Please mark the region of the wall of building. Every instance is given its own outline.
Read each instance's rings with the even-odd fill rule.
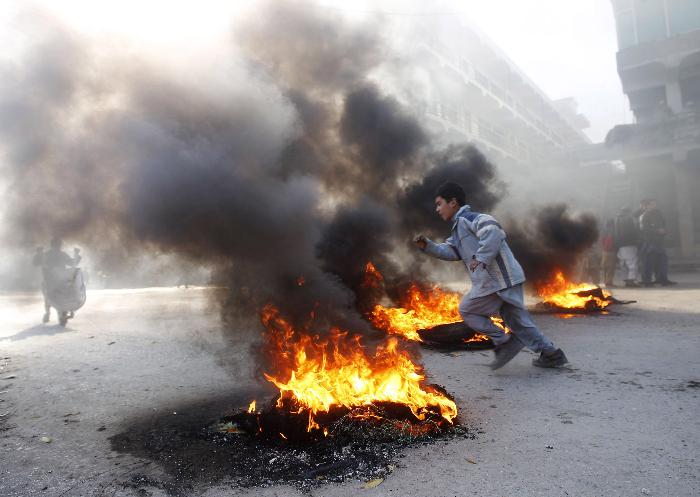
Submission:
[[[547,162],[555,152],[571,146],[590,142],[583,131],[588,125],[587,120],[576,112],[576,105],[572,98],[553,102],[511,61],[482,33],[456,19],[441,16],[407,25],[407,39],[411,40],[408,49],[410,64],[420,71],[421,90],[414,92],[412,105],[447,136],[453,136],[459,141],[471,141],[497,160],[527,164]]]
[[[669,223],[668,243],[675,255],[685,257],[700,255],[700,147],[700,0],[612,0],[617,27],[619,50],[617,55],[618,71],[623,87],[635,116],[636,125],[616,127],[608,136],[608,156],[624,161],[632,184],[631,195],[635,201],[645,197],[656,198]]]

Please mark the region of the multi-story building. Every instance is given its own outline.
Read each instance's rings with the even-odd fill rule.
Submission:
[[[534,83],[485,35],[455,16],[420,17],[420,22],[408,22],[404,28],[409,40],[408,50],[414,58],[414,80],[423,82],[411,91],[413,104],[433,126],[439,128],[445,138],[461,142],[468,141],[475,144],[499,163],[540,164],[551,161],[551,157],[562,150],[591,143],[583,131],[590,125],[585,117],[576,112],[576,103],[572,98],[553,101]]]
[[[578,155],[580,159],[590,162],[615,159],[623,162],[630,185],[629,192],[619,191],[619,204],[629,204],[645,197],[656,198],[669,223],[669,241],[674,256],[691,257],[700,254],[700,128],[700,0],[612,0],[618,40],[617,66],[623,89],[628,98],[635,120],[634,124],[617,126],[610,131],[605,143],[592,146]]]

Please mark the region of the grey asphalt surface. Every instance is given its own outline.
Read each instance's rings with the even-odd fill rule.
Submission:
[[[636,304],[617,307],[615,314],[564,319],[546,314],[534,317],[542,330],[564,349],[572,364],[566,368],[545,371],[529,365],[534,355],[526,351],[497,373],[489,370],[491,352],[441,352],[424,349],[422,358],[430,380],[443,385],[456,397],[463,423],[480,430],[476,439],[459,439],[406,449],[392,473],[377,488],[365,489],[362,480],[320,485],[306,493],[315,496],[592,496],[699,496],[700,410],[700,274],[672,275],[680,284],[675,288],[615,289],[616,298],[639,300]],[[112,450],[109,438],[126,430],[133,420],[182,415],[177,407],[231,393],[245,401],[258,384],[246,345],[229,347],[221,336],[218,316],[209,303],[210,289],[182,288],[89,292],[87,304],[65,330],[51,324],[41,325],[42,306],[39,294],[0,295],[0,496],[162,496],[166,491],[149,484],[125,486],[133,474],[148,474],[156,481],[163,475],[157,463]],[[295,496],[304,494],[291,486],[242,489],[220,482],[191,491],[192,496]]]

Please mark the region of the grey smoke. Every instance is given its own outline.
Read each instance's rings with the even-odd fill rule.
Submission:
[[[232,306],[253,316],[264,303],[273,302],[297,322],[305,322],[314,311],[320,331],[336,324],[360,330],[368,327],[359,314],[370,305],[359,284],[366,262],[373,261],[385,274],[390,290],[421,274],[417,260],[397,265],[390,255],[405,246],[413,233],[445,231],[433,213],[433,191],[447,178],[462,183],[476,209],[492,209],[506,190],[494,166],[474,147],[436,148],[429,132],[404,104],[384,91],[371,76],[389,54],[377,23],[348,23],[332,12],[298,8],[293,2],[273,2],[262,6],[257,16],[235,26],[232,43],[218,67],[188,67],[177,71],[153,60],[94,51],[89,42],[50,22],[34,29],[43,34],[18,64],[8,62],[0,68],[0,136],[4,158],[2,173],[11,182],[6,240],[25,251],[55,235],[77,240],[105,257],[101,262],[117,271],[132,256],[144,251],[176,255],[213,269],[216,280],[229,286],[232,292],[224,301],[224,315],[229,315]],[[587,231],[572,251],[566,242],[546,248],[567,251],[564,260],[590,241],[591,226],[569,223],[566,229]],[[534,227],[541,231],[567,218],[555,216]]]

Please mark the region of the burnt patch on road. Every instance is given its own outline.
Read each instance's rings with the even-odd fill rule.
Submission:
[[[146,473],[141,472],[132,474],[121,484],[133,488],[160,488],[175,496],[189,495],[194,490],[221,484],[243,487],[262,487],[278,484],[289,484],[305,489],[327,482],[338,482],[350,479],[373,481],[386,477],[396,467],[404,449],[413,446],[430,444],[459,437],[475,438],[474,431],[462,426],[456,426],[443,432],[417,436],[397,429],[395,425],[343,417],[334,424],[332,433],[322,439],[300,443],[287,440],[253,436],[225,428],[247,403],[251,396],[248,392],[170,408],[164,414],[144,416],[129,423],[122,432],[110,438],[112,450],[155,462],[159,466]]]
[[[700,388],[700,381],[694,380],[685,380],[687,381],[673,385],[669,390],[676,392],[694,391]]]

